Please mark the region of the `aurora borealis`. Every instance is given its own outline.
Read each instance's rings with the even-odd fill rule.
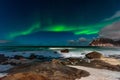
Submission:
[[[81,37],[88,39],[86,43],[87,44],[95,37],[99,37],[99,31],[103,28],[116,22],[120,21],[120,15],[119,13],[120,9],[119,0],[91,0],[93,1],[87,0],[68,0],[70,1],[64,0],[1,0],[0,3],[0,34],[0,39],[2,40],[6,40],[10,41],[14,43],[15,42],[20,44],[43,45],[52,45],[50,44],[56,45],[61,44],[66,45],[68,40],[76,40]]]
[[[39,31],[41,25],[39,24],[41,23],[37,23],[33,25],[29,28],[25,30],[21,31],[17,31],[13,33],[12,33],[9,35],[7,36],[11,39],[12,39],[18,36],[24,35],[28,35],[37,31]]]

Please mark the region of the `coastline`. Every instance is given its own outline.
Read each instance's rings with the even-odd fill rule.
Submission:
[[[71,69],[68,67],[74,68],[78,70],[82,70],[86,72],[84,74],[89,73],[89,75],[82,77],[83,74],[81,72],[80,76],[81,74],[80,78],[75,76],[74,76],[74,80],[75,78],[79,78],[75,80],[78,80],[115,80],[119,80],[120,68],[120,61],[117,61],[120,59],[118,55],[119,55],[119,50],[115,52],[115,51],[116,49],[113,51],[111,49],[107,49],[107,51],[105,47],[105,49],[101,48],[96,49],[96,48],[86,48],[81,49],[77,48],[78,49],[72,48],[51,48],[47,49],[41,49],[37,51],[32,49],[30,50],[32,51],[26,50],[28,51],[21,50],[23,51],[15,50],[5,51],[1,51],[1,64],[5,65],[10,64],[16,67],[12,67],[14,68],[9,70],[11,70],[11,72],[4,71],[7,73],[1,73],[0,76],[1,77],[7,76],[12,77],[11,75],[20,75],[24,74],[25,69],[26,70],[29,69],[29,66],[23,66],[26,65],[30,65],[32,69],[33,70],[28,70],[28,72],[32,72],[36,71],[36,70],[41,72],[42,70],[38,68],[36,68],[37,64],[40,68],[41,67],[43,66],[47,68],[42,68],[46,70],[46,71],[43,72],[47,74],[50,72],[48,71],[54,72],[55,70],[56,73],[50,73],[53,74],[60,74],[59,76],[60,78],[60,75],[69,75],[69,74],[73,76],[74,75],[78,75],[78,74],[74,72],[74,69],[72,72],[70,72],[66,70]],[[59,67],[61,68],[56,67],[57,69],[57,70],[52,67],[50,67],[54,65],[54,66],[58,65],[63,67]],[[27,71],[25,73],[26,74],[33,76],[32,75],[32,74],[38,76],[35,72],[35,74],[31,73],[26,73]],[[92,52],[92,55],[90,55],[91,58],[88,57],[87,59],[86,55],[89,54],[91,54]],[[19,69],[21,69],[20,73],[21,74],[17,74],[17,71],[19,72]],[[48,76],[44,76],[48,79],[50,78]],[[61,73],[65,71],[65,73],[66,74]],[[61,80],[64,80],[64,78],[61,78]],[[36,64],[36,66],[32,66],[35,64]],[[16,72],[13,70],[16,69]],[[54,71],[52,71],[51,71],[53,68]],[[114,51],[115,53],[114,55],[113,53]],[[98,57],[96,60],[96,56]],[[69,80],[71,79],[67,79],[65,80]],[[47,71],[46,69],[50,69],[48,70]],[[56,71],[58,70],[60,70],[61,71]],[[106,54],[106,55],[103,54],[107,53]],[[73,80],[72,77],[71,80]],[[68,72],[67,74],[66,71]],[[53,75],[52,77],[54,78]],[[111,53],[109,53],[110,51]],[[112,53],[113,55],[111,55]],[[4,80],[3,78],[2,80]],[[51,78],[50,80],[52,80]],[[94,51],[95,50],[97,51]],[[102,53],[103,52],[105,53]],[[98,55],[99,54],[101,55]],[[108,56],[109,55],[111,56]],[[15,74],[12,74],[13,73]]]
[[[75,68],[84,70],[89,72],[91,74],[87,77],[83,77],[80,79],[75,79],[78,80],[120,80],[120,72],[114,71],[103,69],[99,69],[87,67],[81,66],[77,66],[67,65],[74,68]]]

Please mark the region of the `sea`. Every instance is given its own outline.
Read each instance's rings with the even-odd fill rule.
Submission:
[[[8,56],[10,57],[16,55],[21,55],[27,57],[31,54],[42,55],[40,56],[51,57],[62,57],[66,58],[71,57],[84,57],[85,55],[85,54],[95,51],[100,53],[107,57],[107,56],[112,55],[120,55],[120,47],[102,47],[86,46],[0,46],[0,54],[5,54],[3,55]],[[61,49],[62,50],[64,49],[68,49],[69,51],[69,53],[61,53]]]

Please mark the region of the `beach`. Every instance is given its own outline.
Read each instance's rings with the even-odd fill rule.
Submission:
[[[120,80],[120,72],[107,70],[103,69],[99,69],[86,67],[82,66],[71,66],[69,67],[74,67],[75,68],[84,70],[89,72],[90,74],[90,76],[81,78],[82,79],[75,79],[78,80]]]

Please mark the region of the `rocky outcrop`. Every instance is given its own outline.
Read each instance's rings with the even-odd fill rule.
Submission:
[[[70,58],[72,59],[68,59],[64,62],[67,63],[69,64],[67,65],[71,65],[84,66],[89,67],[102,69],[106,69],[114,71],[120,71],[120,64],[119,63],[120,61],[111,59],[112,58],[107,58],[107,62],[104,58],[104,60],[102,59],[93,59],[89,62],[86,60],[78,59],[74,59]],[[110,62],[111,61],[113,62]]]
[[[103,53],[96,52],[92,52],[87,54],[86,53],[86,58],[82,59],[84,58],[72,58],[60,59],[62,60],[58,59],[56,61],[56,59],[52,61],[54,64],[58,64],[69,65],[78,65],[83,66],[96,68],[105,69],[117,71],[120,71],[120,60],[118,59],[106,57],[101,54]]]
[[[45,62],[45,63],[32,63],[32,64],[21,65],[21,66],[19,66],[12,69],[12,70],[9,71],[10,72],[9,75],[2,80],[7,80],[8,79],[8,80],[18,80],[19,79],[19,80],[22,80],[23,79],[23,80],[25,79],[28,80],[29,79],[29,80],[41,80],[41,79],[39,79],[39,75],[40,77],[42,76],[43,78],[46,78],[42,80],[46,80],[47,79],[47,80],[75,80],[76,78],[86,77],[86,76],[89,76],[89,73],[83,70],[81,70],[63,65],[65,65],[59,64],[59,61],[58,60],[53,60],[52,62]],[[29,76],[29,74],[28,73],[30,73],[30,78],[32,76],[33,79],[30,79],[29,78],[27,79],[27,76],[23,76],[24,73],[26,74],[27,73],[28,76]],[[38,78],[34,79],[35,78],[34,76],[38,77]],[[15,77],[13,75],[17,75],[17,77]],[[20,77],[18,75],[23,75]],[[13,79],[13,77],[15,78]],[[23,77],[25,78],[23,79]],[[33,75],[32,74],[33,74]],[[12,77],[13,76],[13,77]]]
[[[93,46],[106,46],[111,47],[116,46],[120,46],[120,40],[116,41],[112,40],[113,39],[102,38],[98,38],[94,40],[88,45]]]
[[[85,58],[92,59],[99,59],[103,57],[103,55],[101,53],[97,52],[91,52],[85,55],[87,57]]]

